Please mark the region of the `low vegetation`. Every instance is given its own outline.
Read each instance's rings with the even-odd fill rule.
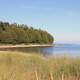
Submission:
[[[43,55],[35,54],[29,54],[18,52],[2,51],[0,53],[0,80],[80,80],[80,59],[78,58],[62,57],[47,58],[42,56]]]
[[[23,44],[21,43],[28,44],[36,43],[41,44],[52,44],[54,40],[53,36],[46,31],[44,31],[40,29],[34,29],[33,27],[29,27],[26,25],[22,24],[22,25],[14,23],[15,24],[11,24],[7,22],[0,22],[0,43],[5,44]]]

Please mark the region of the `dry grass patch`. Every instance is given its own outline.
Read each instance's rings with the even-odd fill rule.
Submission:
[[[24,53],[18,52],[2,51],[0,51],[0,80],[72,80],[70,79],[75,80],[80,80],[80,59],[78,58],[63,57],[59,58],[54,58],[56,57],[49,59],[51,58],[46,58],[38,54],[39,55],[35,54]]]

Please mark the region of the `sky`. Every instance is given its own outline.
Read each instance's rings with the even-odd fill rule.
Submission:
[[[4,21],[12,23],[16,22],[17,23],[22,24],[26,24],[30,26],[33,26],[35,28],[40,28],[47,31],[53,35],[55,40],[55,42],[61,42],[80,43],[80,0],[0,0],[0,21]]]

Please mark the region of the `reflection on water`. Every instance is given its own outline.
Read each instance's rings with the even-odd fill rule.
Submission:
[[[17,47],[11,48],[13,47],[9,48],[1,48],[0,50],[3,51],[17,51],[30,53],[37,53],[45,55],[49,55],[50,54],[51,55],[53,51],[51,49],[51,53],[49,50],[54,47]]]
[[[78,56],[80,56],[80,45],[68,44],[64,44],[62,45],[56,45],[53,47],[29,47],[31,48],[23,47],[12,48],[0,49],[1,50],[5,50],[18,51],[24,52],[35,53],[40,53],[44,55],[52,55],[50,56],[55,55],[60,55],[58,56],[65,55]]]

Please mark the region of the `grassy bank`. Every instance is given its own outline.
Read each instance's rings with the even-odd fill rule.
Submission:
[[[51,58],[46,58],[40,55],[32,54],[30,54],[26,53],[28,54],[18,52],[14,52],[6,51],[8,52],[1,51],[0,54],[0,80],[80,80],[80,59],[78,58],[62,57],[55,58],[57,57]]]

